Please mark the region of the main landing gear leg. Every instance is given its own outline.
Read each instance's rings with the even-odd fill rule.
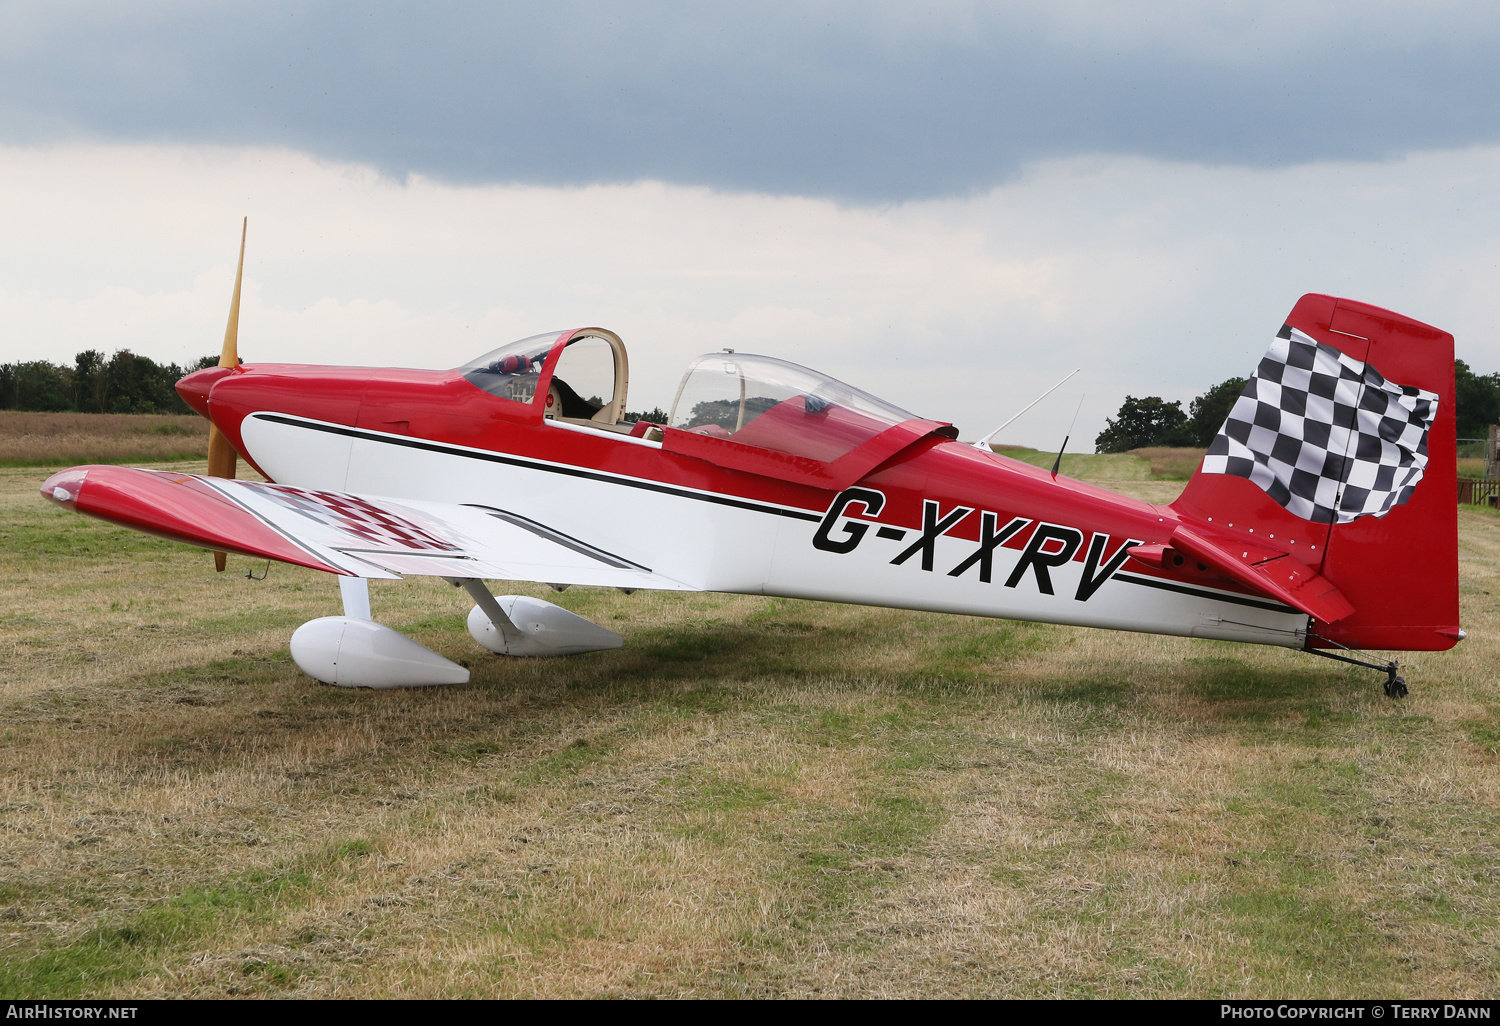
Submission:
[[[482,580],[445,578],[451,585],[464,588],[500,634],[507,650],[524,646],[527,639],[525,633],[520,630],[501,607],[496,599]]]
[[[449,583],[465,588],[477,605],[469,612],[468,625],[471,636],[482,646],[501,655],[523,657],[549,657],[601,651],[618,648],[624,644],[621,636],[554,604],[526,596],[493,596],[482,580],[454,578]]]
[[[1398,664],[1394,659],[1383,665],[1369,662],[1317,649],[1304,649],[1310,654],[1387,673],[1387,679],[1384,684],[1384,692],[1388,698],[1404,698],[1409,692],[1403,677],[1398,674]]]

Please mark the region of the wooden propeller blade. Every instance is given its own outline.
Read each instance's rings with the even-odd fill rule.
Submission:
[[[224,340],[218,367],[238,367],[237,340],[241,290],[248,216],[242,224],[242,238],[231,303]],[[232,479],[236,476],[237,454],[233,446],[217,427],[211,423],[208,457],[208,476]],[[216,550],[214,554],[216,572],[222,572],[226,569],[227,554]]]
[[[237,344],[237,335],[241,294],[241,289],[248,216],[242,224],[242,236],[239,257],[228,320],[219,365],[221,367],[238,367]]]
[[[232,479],[236,477],[237,453],[233,446],[216,426],[211,425],[208,458],[208,476]]]

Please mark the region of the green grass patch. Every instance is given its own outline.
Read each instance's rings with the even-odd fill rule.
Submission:
[[[316,877],[304,869],[280,875],[258,874],[216,887],[191,889],[161,902],[149,905],[117,921],[94,927],[74,941],[51,945],[29,956],[12,957],[0,962],[0,999],[97,997],[100,988],[121,985],[146,974],[167,959],[211,937],[234,933],[276,916],[285,903],[309,896],[319,885]]]
[[[600,737],[590,738],[580,737],[561,748],[533,761],[515,776],[516,785],[525,786],[543,784],[574,774],[603,760],[609,753],[612,746],[608,738]]]
[[[113,561],[139,554],[166,556],[199,551],[178,543],[110,525],[54,507],[49,508],[38,495],[37,504],[45,515],[0,521],[0,551],[32,560],[42,557],[78,560],[106,560]]]

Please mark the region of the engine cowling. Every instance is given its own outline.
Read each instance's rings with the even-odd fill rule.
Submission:
[[[533,657],[551,657],[622,648],[624,640],[621,636],[550,602],[525,596],[497,596],[498,605],[525,638],[518,644],[509,644],[478,605],[472,608],[467,621],[469,631],[478,643],[489,650],[503,655]]]

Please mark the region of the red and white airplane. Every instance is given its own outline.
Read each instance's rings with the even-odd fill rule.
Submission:
[[[1158,507],[960,442],[952,425],[919,417],[796,363],[724,350],[698,358],[684,374],[667,425],[625,420],[629,365],[621,338],[599,327],[534,335],[447,371],[240,363],[237,357],[238,275],[221,365],[187,375],[177,389],[212,425],[209,476],[99,465],[73,468],[47,479],[42,495],[80,513],[212,550],[282,561],[339,575],[344,613],[303,624],[290,640],[296,664],[319,681],[345,686],[389,687],[466,682],[469,671],[370,618],[367,580],[441,576],[473,596],[468,629],[481,646],[509,656],[563,655],[620,647],[622,638],[549,602],[491,593],[485,581],[765,594],[1275,645],[1323,654],[1345,649],[1444,650],[1459,642],[1453,336],[1387,310],[1324,295],[1305,295],[1291,312],[1204,461],[1176,502]],[[236,452],[273,483],[234,481]],[[1361,664],[1388,671],[1387,694],[1406,693],[1394,665]]]

